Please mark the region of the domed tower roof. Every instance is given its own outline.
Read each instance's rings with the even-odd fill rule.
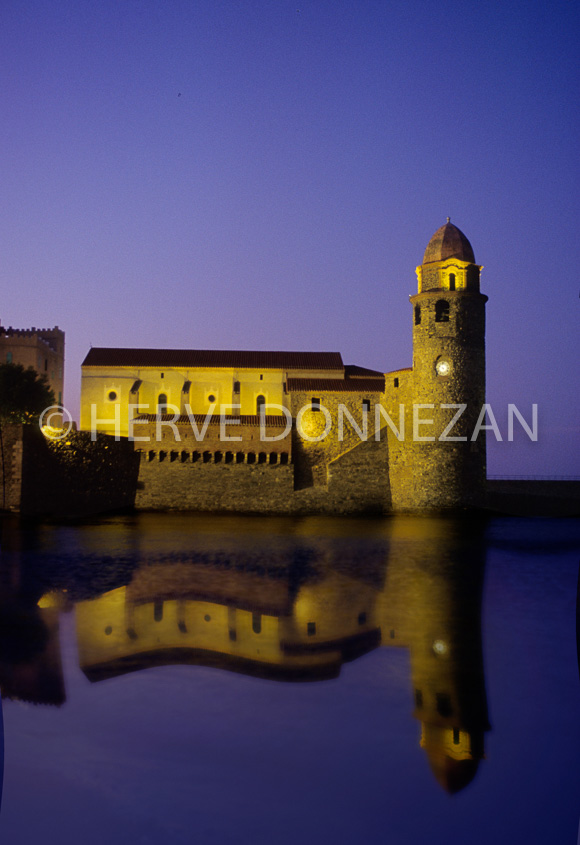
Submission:
[[[450,223],[449,218],[447,218],[447,222],[434,233],[429,242],[426,249],[423,260],[423,264],[446,260],[450,258],[454,258],[471,263],[475,263],[474,253],[471,245],[468,239],[457,227]]]
[[[457,760],[445,755],[431,752],[428,752],[428,757],[431,768],[434,775],[439,784],[450,794],[455,794],[467,786],[474,778],[477,770],[479,761],[476,759],[469,759]]]

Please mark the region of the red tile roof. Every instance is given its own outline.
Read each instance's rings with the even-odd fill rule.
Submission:
[[[355,365],[345,365],[345,378],[383,378],[384,374],[381,372]]]
[[[377,392],[384,392],[385,386],[384,378],[380,378],[372,379],[368,378],[340,379],[327,379],[289,378],[287,381],[288,392],[310,392],[314,391],[325,392],[360,392],[364,393]]]
[[[224,350],[189,350],[167,349],[103,348],[94,347],[89,350],[82,366],[110,366],[145,367],[220,368],[304,370],[343,370],[343,363],[340,353],[332,352],[244,351]]]

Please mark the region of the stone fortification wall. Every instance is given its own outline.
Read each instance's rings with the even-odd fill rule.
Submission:
[[[133,444],[125,440],[116,441],[108,435],[98,434],[96,441],[92,441],[89,432],[71,432],[61,440],[47,440],[35,425],[14,425],[3,428],[4,453],[9,459],[5,460],[2,489],[6,494],[1,508],[29,515],[46,515],[72,517],[127,508],[134,504],[138,470],[138,458],[133,449]]]
[[[0,430],[0,509],[5,510],[18,510],[20,505],[22,485],[23,426],[19,424],[1,425]]]
[[[487,509],[501,513],[520,516],[580,517],[580,480],[514,480],[506,479],[504,480],[487,480]]]
[[[141,459],[136,504],[136,509],[211,511],[272,514],[303,514],[314,513],[329,514],[386,513],[390,511],[387,450],[384,442],[369,441],[361,443],[330,464],[326,486],[295,490],[294,466],[290,464],[235,463],[168,460],[152,462]]]
[[[382,391],[353,391],[319,392],[312,390],[308,392],[298,391],[292,393],[291,408],[294,420],[301,413],[300,429],[295,425],[293,433],[293,450],[295,469],[295,486],[297,490],[312,487],[326,487],[328,483],[329,464],[364,442],[346,413],[351,415],[360,431],[364,432],[364,418],[366,414],[366,427],[367,437],[373,439],[375,431],[375,407],[381,404]],[[320,399],[320,404],[326,410],[312,410],[312,398]],[[327,427],[329,432],[319,443],[314,439],[322,435]],[[301,435],[301,430],[313,440],[309,440]],[[364,411],[363,402],[368,403],[368,410]]]

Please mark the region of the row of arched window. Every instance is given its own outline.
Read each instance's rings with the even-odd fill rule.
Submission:
[[[163,393],[158,395],[157,406],[157,414],[165,414],[169,412],[167,407],[168,403],[167,395]],[[256,414],[259,415],[263,406],[267,403],[264,395],[259,395],[256,400]],[[239,393],[239,381],[234,384],[234,393]],[[212,404],[215,400],[215,396],[211,395],[207,399]],[[236,392],[236,385],[238,386],[238,390]]]
[[[201,463],[254,464],[287,465],[289,461],[289,452],[283,452],[257,452],[206,451],[200,452],[153,450],[141,452],[141,459],[147,462],[192,463],[203,462]]]

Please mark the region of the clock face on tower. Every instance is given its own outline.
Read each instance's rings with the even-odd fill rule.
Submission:
[[[439,376],[448,376],[450,373],[450,366],[449,362],[444,359],[440,359],[436,364],[436,371]]]

